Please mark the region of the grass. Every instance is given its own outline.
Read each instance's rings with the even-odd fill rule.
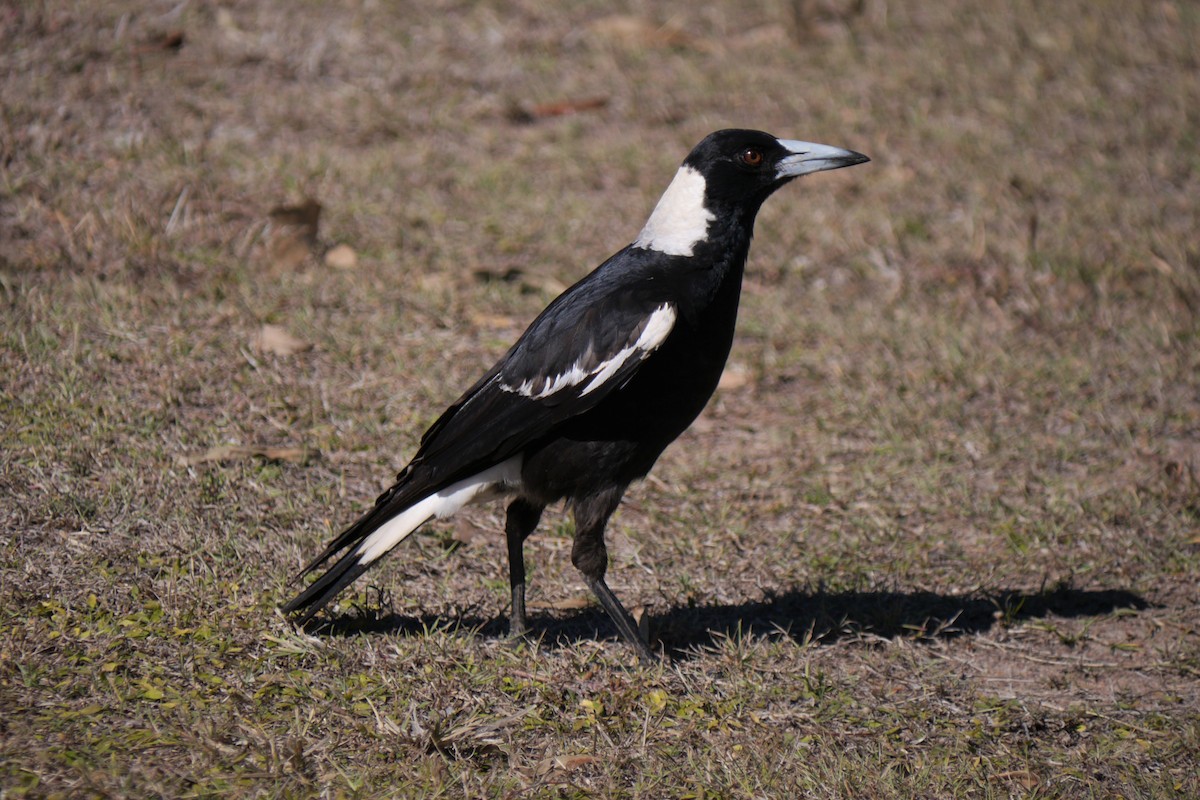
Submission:
[[[0,510],[0,797],[1193,797],[1200,750],[1200,255],[1194,235],[1200,185],[1193,52],[1200,16],[1188,3],[821,4],[799,25],[803,4],[647,4],[622,21],[604,4],[400,7],[356,3],[72,4],[49,0],[0,11]],[[507,588],[500,508],[479,508],[423,532],[347,594],[332,632],[298,634],[276,614],[291,574],[383,487],[426,427],[555,294],[632,237],[686,150],[712,128],[742,124],[865,151],[872,164],[787,187],[761,213],[728,385],[620,509],[610,529],[613,583],[674,659],[637,667],[569,564],[570,522],[555,511],[528,545],[536,643],[506,643]],[[324,206],[314,254],[293,258],[270,210],[313,198]],[[303,448],[302,460],[203,459],[220,445]],[[268,322],[313,346],[288,357],[257,350],[254,336]],[[531,121],[513,109],[604,96],[601,110]],[[354,248],[357,266],[330,268],[320,254],[336,242]]]

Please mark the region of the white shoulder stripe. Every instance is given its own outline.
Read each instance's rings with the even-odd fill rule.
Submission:
[[[639,360],[660,346],[672,330],[676,317],[676,311],[671,304],[663,304],[652,313],[637,341],[631,346],[623,349],[611,358],[596,367],[592,381],[582,390],[581,395],[586,395],[602,385],[617,372],[628,358],[635,353],[639,353]]]
[[[540,378],[528,379],[515,387],[505,383],[498,384],[502,390],[523,395],[535,400],[544,399],[564,389],[576,386],[588,380],[587,386],[581,391],[581,396],[588,394],[601,386],[617,372],[632,355],[637,354],[638,360],[661,346],[673,328],[676,318],[676,310],[670,303],[663,303],[652,312],[637,340],[587,371],[578,360],[565,372],[551,378]]]
[[[542,399],[555,393],[561,389],[576,385],[586,379],[591,374],[585,371],[576,363],[567,371],[550,379],[536,379],[545,381],[545,385],[539,390],[535,391],[535,379],[526,380],[515,389],[507,384],[501,384],[501,388],[511,392],[515,392],[533,399]]]

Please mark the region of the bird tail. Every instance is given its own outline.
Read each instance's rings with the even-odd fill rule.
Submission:
[[[373,564],[393,549],[430,518],[447,518],[469,503],[476,502],[516,483],[520,469],[519,460],[511,459],[472,476],[431,492],[414,494],[409,484],[411,473],[406,473],[399,483],[380,496],[374,507],[332,541],[321,554],[296,575],[296,581],[317,569],[339,552],[347,551],[315,581],[280,609],[301,625],[306,623]]]

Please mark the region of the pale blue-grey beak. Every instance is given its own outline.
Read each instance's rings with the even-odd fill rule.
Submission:
[[[781,179],[794,178],[806,174],[851,166],[869,161],[868,157],[858,152],[822,144],[795,140],[778,139],[778,143],[791,153],[778,162],[776,178]]]

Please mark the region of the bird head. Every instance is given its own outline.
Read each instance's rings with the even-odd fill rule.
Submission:
[[[682,164],[700,173],[705,183],[705,193],[710,202],[749,203],[759,204],[776,189],[802,175],[860,164],[869,161],[869,157],[853,151],[811,142],[779,138],[760,131],[731,129],[713,132],[694,148]]]
[[[781,186],[803,175],[855,165],[869,161],[866,155],[837,147],[798,140],[782,139],[760,131],[729,129],[711,133],[691,151],[652,213],[635,245],[673,255],[692,255],[694,248],[710,234],[709,224],[719,220],[750,227],[762,202]]]

